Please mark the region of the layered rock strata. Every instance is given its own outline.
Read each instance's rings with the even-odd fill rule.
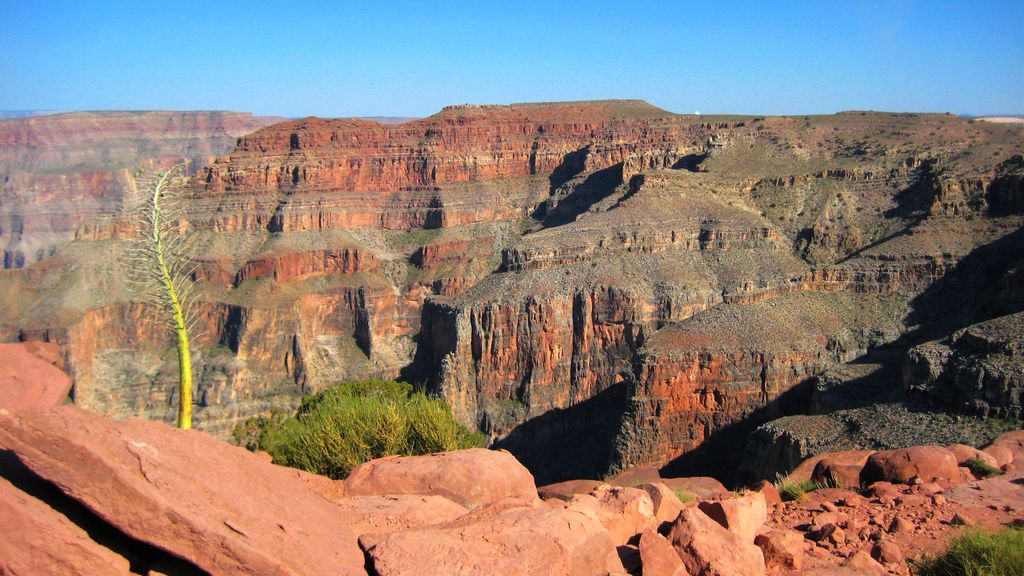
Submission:
[[[223,434],[241,418],[294,404],[301,395],[350,377],[411,377],[447,400],[456,414],[523,458],[540,477],[551,482],[567,466],[597,477],[616,467],[676,462],[710,439],[785,413],[801,382],[915,326],[928,298],[952,301],[935,289],[983,246],[996,246],[1020,230],[1020,128],[936,115],[853,113],[803,118],[677,116],[641,102],[609,102],[453,107],[425,119],[397,124],[310,118],[276,124],[241,138],[233,152],[200,169],[189,191],[188,224],[200,239],[198,279],[203,333],[197,337],[198,426]],[[47,339],[59,343],[75,380],[74,401],[104,412],[170,418],[174,411],[173,360],[165,339],[134,302],[118,262],[132,233],[117,217],[89,218],[76,228],[78,239],[35,265],[0,276],[0,292],[23,304],[3,312],[3,339]],[[1004,275],[1010,293],[1019,277]]]

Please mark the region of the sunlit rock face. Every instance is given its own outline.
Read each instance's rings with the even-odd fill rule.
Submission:
[[[517,454],[543,482],[642,464],[666,465],[718,436],[783,413],[802,382],[922,323],[929,312],[916,304],[981,247],[1005,241],[1021,226],[1019,128],[938,115],[847,113],[832,116],[772,118],[678,116],[636,100],[608,102],[449,107],[429,118],[398,124],[310,118],[274,124],[241,136],[234,147],[215,148],[220,136],[249,131],[226,121],[203,138],[211,157],[196,163],[186,218],[198,237],[199,332],[196,338],[198,398],[197,426],[223,435],[243,417],[294,406],[301,395],[349,378],[410,378],[447,400],[458,417]],[[119,217],[81,209],[65,220],[45,219],[4,226],[13,264],[0,279],[9,306],[0,317],[4,340],[48,338],[60,345],[75,382],[75,401],[99,412],[173,417],[175,365],[169,339],[134,300],[119,262],[132,233]],[[160,145],[93,180],[81,175],[17,195],[41,203],[90,199],[114,208],[130,193],[132,168],[172,161]],[[129,129],[111,126],[79,148],[117,148]],[[4,158],[26,158],[26,135],[5,138]],[[11,169],[5,187],[28,174]],[[31,178],[58,178],[40,169]]]

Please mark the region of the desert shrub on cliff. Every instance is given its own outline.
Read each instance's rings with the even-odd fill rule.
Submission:
[[[934,557],[926,557],[914,563],[919,576],[1007,576],[1024,574],[1024,529],[1007,528],[993,533],[978,529],[961,534],[950,541],[945,551]]]
[[[418,392],[413,393],[411,385],[405,383],[378,381],[359,381],[336,386],[304,399],[293,417],[279,412],[270,416],[251,418],[234,429],[234,436],[237,443],[251,450],[266,450],[273,458],[274,462],[338,479],[346,477],[353,468],[366,461],[388,455],[415,455],[481,446],[484,437],[457,423],[447,405]]]

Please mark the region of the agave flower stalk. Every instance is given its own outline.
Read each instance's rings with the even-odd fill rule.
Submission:
[[[176,339],[179,370],[177,427],[184,429],[192,428],[193,388],[190,334],[195,325],[195,318],[192,313],[193,284],[191,280],[194,267],[189,257],[191,237],[182,215],[181,182],[185,168],[181,163],[165,172],[161,172],[150,178],[137,180],[137,189],[143,192],[142,201],[130,215],[136,226],[137,239],[136,246],[129,259],[131,276],[141,300],[158,308],[161,321],[168,325]]]

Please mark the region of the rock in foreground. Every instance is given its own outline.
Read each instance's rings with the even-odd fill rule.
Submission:
[[[538,497],[533,475],[508,452],[482,449],[470,449],[421,456],[403,457],[392,456],[371,461],[356,467],[345,481],[346,495],[418,494],[443,496],[471,510],[510,497],[532,500]]]
[[[456,522],[448,526],[401,532],[381,537],[367,535],[360,538],[360,543],[367,552],[374,572],[382,576],[504,576],[549,574],[580,576],[592,576],[620,569],[612,539],[598,521],[574,511],[540,507],[511,509],[486,517],[465,522]]]
[[[362,556],[350,527],[349,515],[309,489],[292,471],[273,465],[240,448],[228,445],[198,431],[181,431],[156,422],[133,419],[116,422],[70,406],[56,409],[0,415],[0,450],[9,452],[31,473],[18,480],[23,484],[45,480],[90,510],[105,523],[138,542],[149,544],[167,552],[173,559],[212,574],[365,574]],[[5,475],[16,466],[4,464]]]

